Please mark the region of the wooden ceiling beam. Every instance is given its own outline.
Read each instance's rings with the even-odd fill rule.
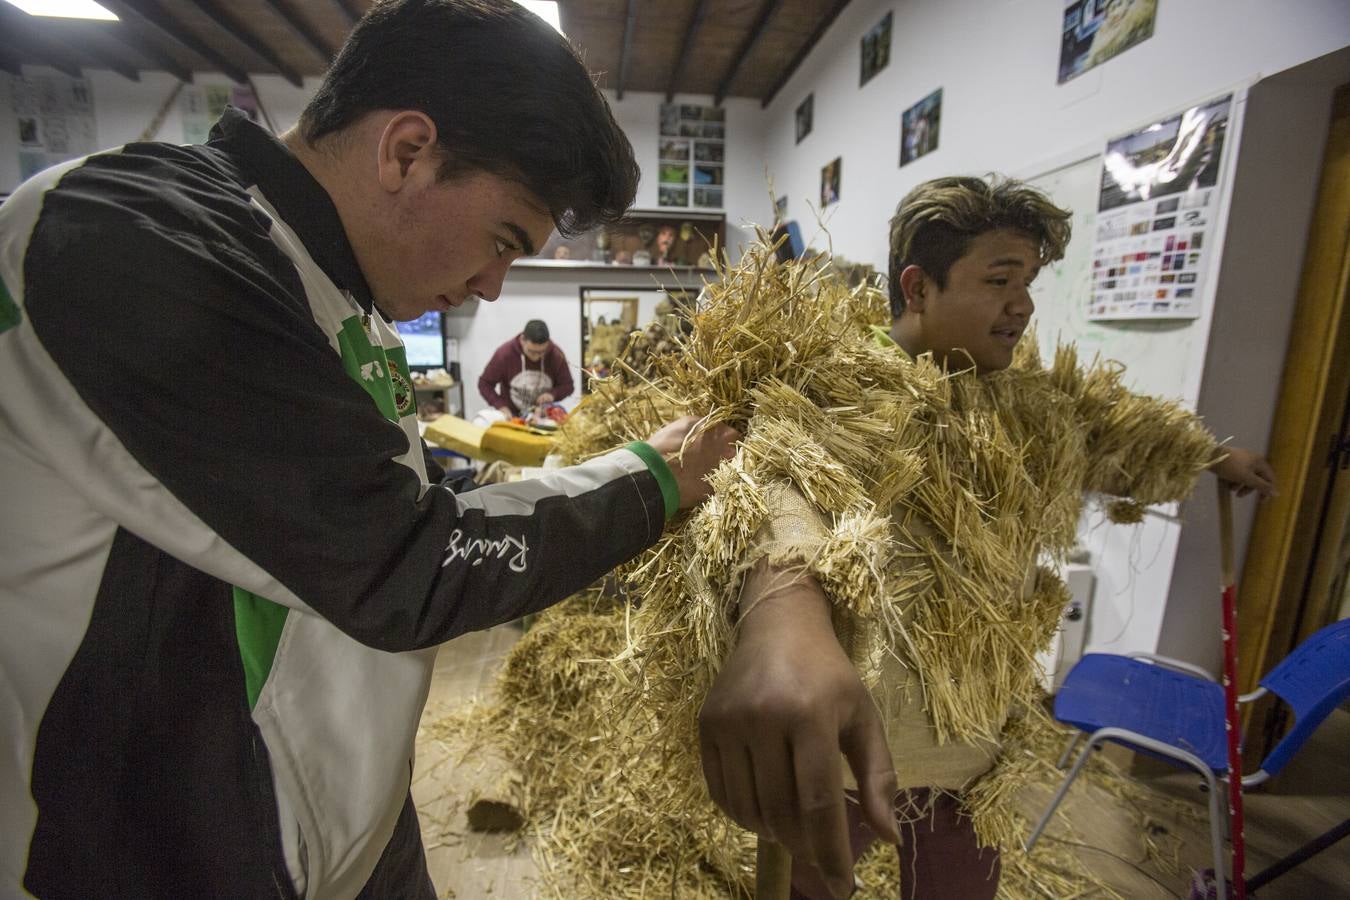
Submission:
[[[150,41],[143,39],[132,31],[124,20],[108,31],[113,38],[150,61],[152,65],[186,83],[193,83],[193,72],[180,64]]]
[[[23,78],[22,66],[16,57],[9,55],[7,46],[0,45],[0,71],[7,72],[17,78]]]
[[[35,52],[43,65],[49,66],[73,78],[81,78],[83,74],[79,60],[68,48],[42,35],[34,26],[32,16],[7,3],[0,3],[0,19],[11,39],[16,35],[20,37],[23,44]]]
[[[627,0],[627,9],[622,40],[618,78],[616,88],[616,100],[622,100],[631,61],[631,46],[636,25],[638,0]]]
[[[781,0],[765,0],[761,7],[759,14],[732,58],[725,74],[714,93],[714,106],[720,106],[726,97],[729,87],[752,48],[766,30],[769,20],[781,5]]]
[[[799,67],[810,52],[822,38],[841,12],[848,4],[849,0],[836,0],[834,8],[822,19],[813,33],[802,47],[787,64],[761,103],[762,108],[767,107]]]
[[[699,0],[695,9],[688,23],[683,40],[668,83],[666,94],[666,103],[672,102],[680,76],[689,56],[696,34],[706,15],[709,0]]]
[[[247,73],[179,25],[151,0],[106,0],[106,5],[119,15],[133,15],[167,37],[206,61],[237,84],[248,85]]]
[[[335,50],[326,44],[310,25],[283,0],[264,0],[267,6],[273,10],[286,24],[289,30],[320,58],[326,66],[332,60]]]
[[[353,24],[363,16],[368,4],[363,4],[356,0],[333,0],[345,9],[352,18]]]
[[[282,60],[279,55],[264,43],[258,36],[230,17],[212,0],[194,0],[194,5],[216,25],[256,55],[271,65],[289,82],[298,87],[303,87],[303,79],[296,71]]]

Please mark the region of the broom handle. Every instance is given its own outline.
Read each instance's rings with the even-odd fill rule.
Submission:
[[[1240,900],[1246,899],[1244,822],[1243,813],[1242,776],[1237,695],[1237,636],[1234,551],[1231,496],[1228,483],[1218,479],[1220,527],[1224,664],[1223,669],[1229,784],[1228,793],[1232,848],[1231,881],[1234,897]]]
[[[760,835],[757,841],[756,878],[754,900],[788,900],[790,893],[792,859],[787,850],[781,845]]]

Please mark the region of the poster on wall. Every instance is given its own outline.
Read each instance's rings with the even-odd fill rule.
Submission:
[[[658,206],[723,208],[725,154],[725,108],[684,104],[663,104],[660,109],[660,127],[658,163]]]
[[[820,202],[822,209],[840,200],[841,174],[842,157],[838,157],[822,168],[821,177]]]
[[[867,32],[861,40],[860,87],[868,82],[871,78],[888,65],[891,44],[892,12],[887,12],[880,22]]]
[[[1212,237],[1218,211],[1218,185],[1233,97],[1226,95],[1108,141],[1103,157],[1087,316],[1088,320],[1194,318],[1200,315],[1203,280],[1214,252]]]
[[[1065,0],[1058,82],[1063,83],[1153,36],[1158,0]]]
[[[795,114],[795,125],[796,143],[799,144],[813,129],[813,93],[808,95],[797,108]]]
[[[941,114],[942,88],[935,91],[902,113],[900,167],[905,165],[937,148]]]
[[[211,128],[228,106],[233,106],[245,112],[252,121],[258,121],[258,103],[250,87],[237,85],[190,85],[185,87],[180,96],[180,107],[184,143],[197,144],[206,142]]]
[[[58,163],[87,155],[98,149],[92,89],[86,78],[73,78],[60,73],[10,77],[12,108],[16,117],[20,179],[25,180],[40,171]]]

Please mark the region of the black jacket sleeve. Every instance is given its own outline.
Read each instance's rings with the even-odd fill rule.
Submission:
[[[229,556],[210,573],[227,580],[259,568],[281,586],[268,599],[316,612],[362,643],[386,650],[415,649],[528,613],[563,598],[656,541],[665,524],[659,483],[634,454],[624,450],[536,482],[488,487],[459,498],[440,487],[424,489],[417,476],[397,459],[409,449],[405,432],[382,416],[363,389],[350,379],[313,317],[296,269],[255,223],[236,217],[169,228],[63,184],[63,190],[48,198],[24,257],[26,305],[37,337],[96,418],[151,477],[145,484],[124,485],[127,494],[167,492],[194,516],[166,523],[154,503],[128,503],[114,514],[120,525],[155,542],[172,545],[183,533],[201,528],[203,543],[219,537]]]

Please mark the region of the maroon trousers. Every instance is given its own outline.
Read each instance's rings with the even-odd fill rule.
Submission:
[[[920,816],[913,815],[912,810],[929,810],[930,789],[919,788],[901,792],[895,801],[904,845],[898,849],[901,877],[900,897],[904,900],[992,900],[996,895],[1000,874],[1000,862],[998,849],[979,846],[971,819],[960,812],[959,800],[946,792],[934,792],[930,811]],[[831,900],[831,896],[817,869],[793,862],[791,900]],[[847,807],[850,842],[855,863],[878,837],[864,821],[854,793],[849,791]]]

